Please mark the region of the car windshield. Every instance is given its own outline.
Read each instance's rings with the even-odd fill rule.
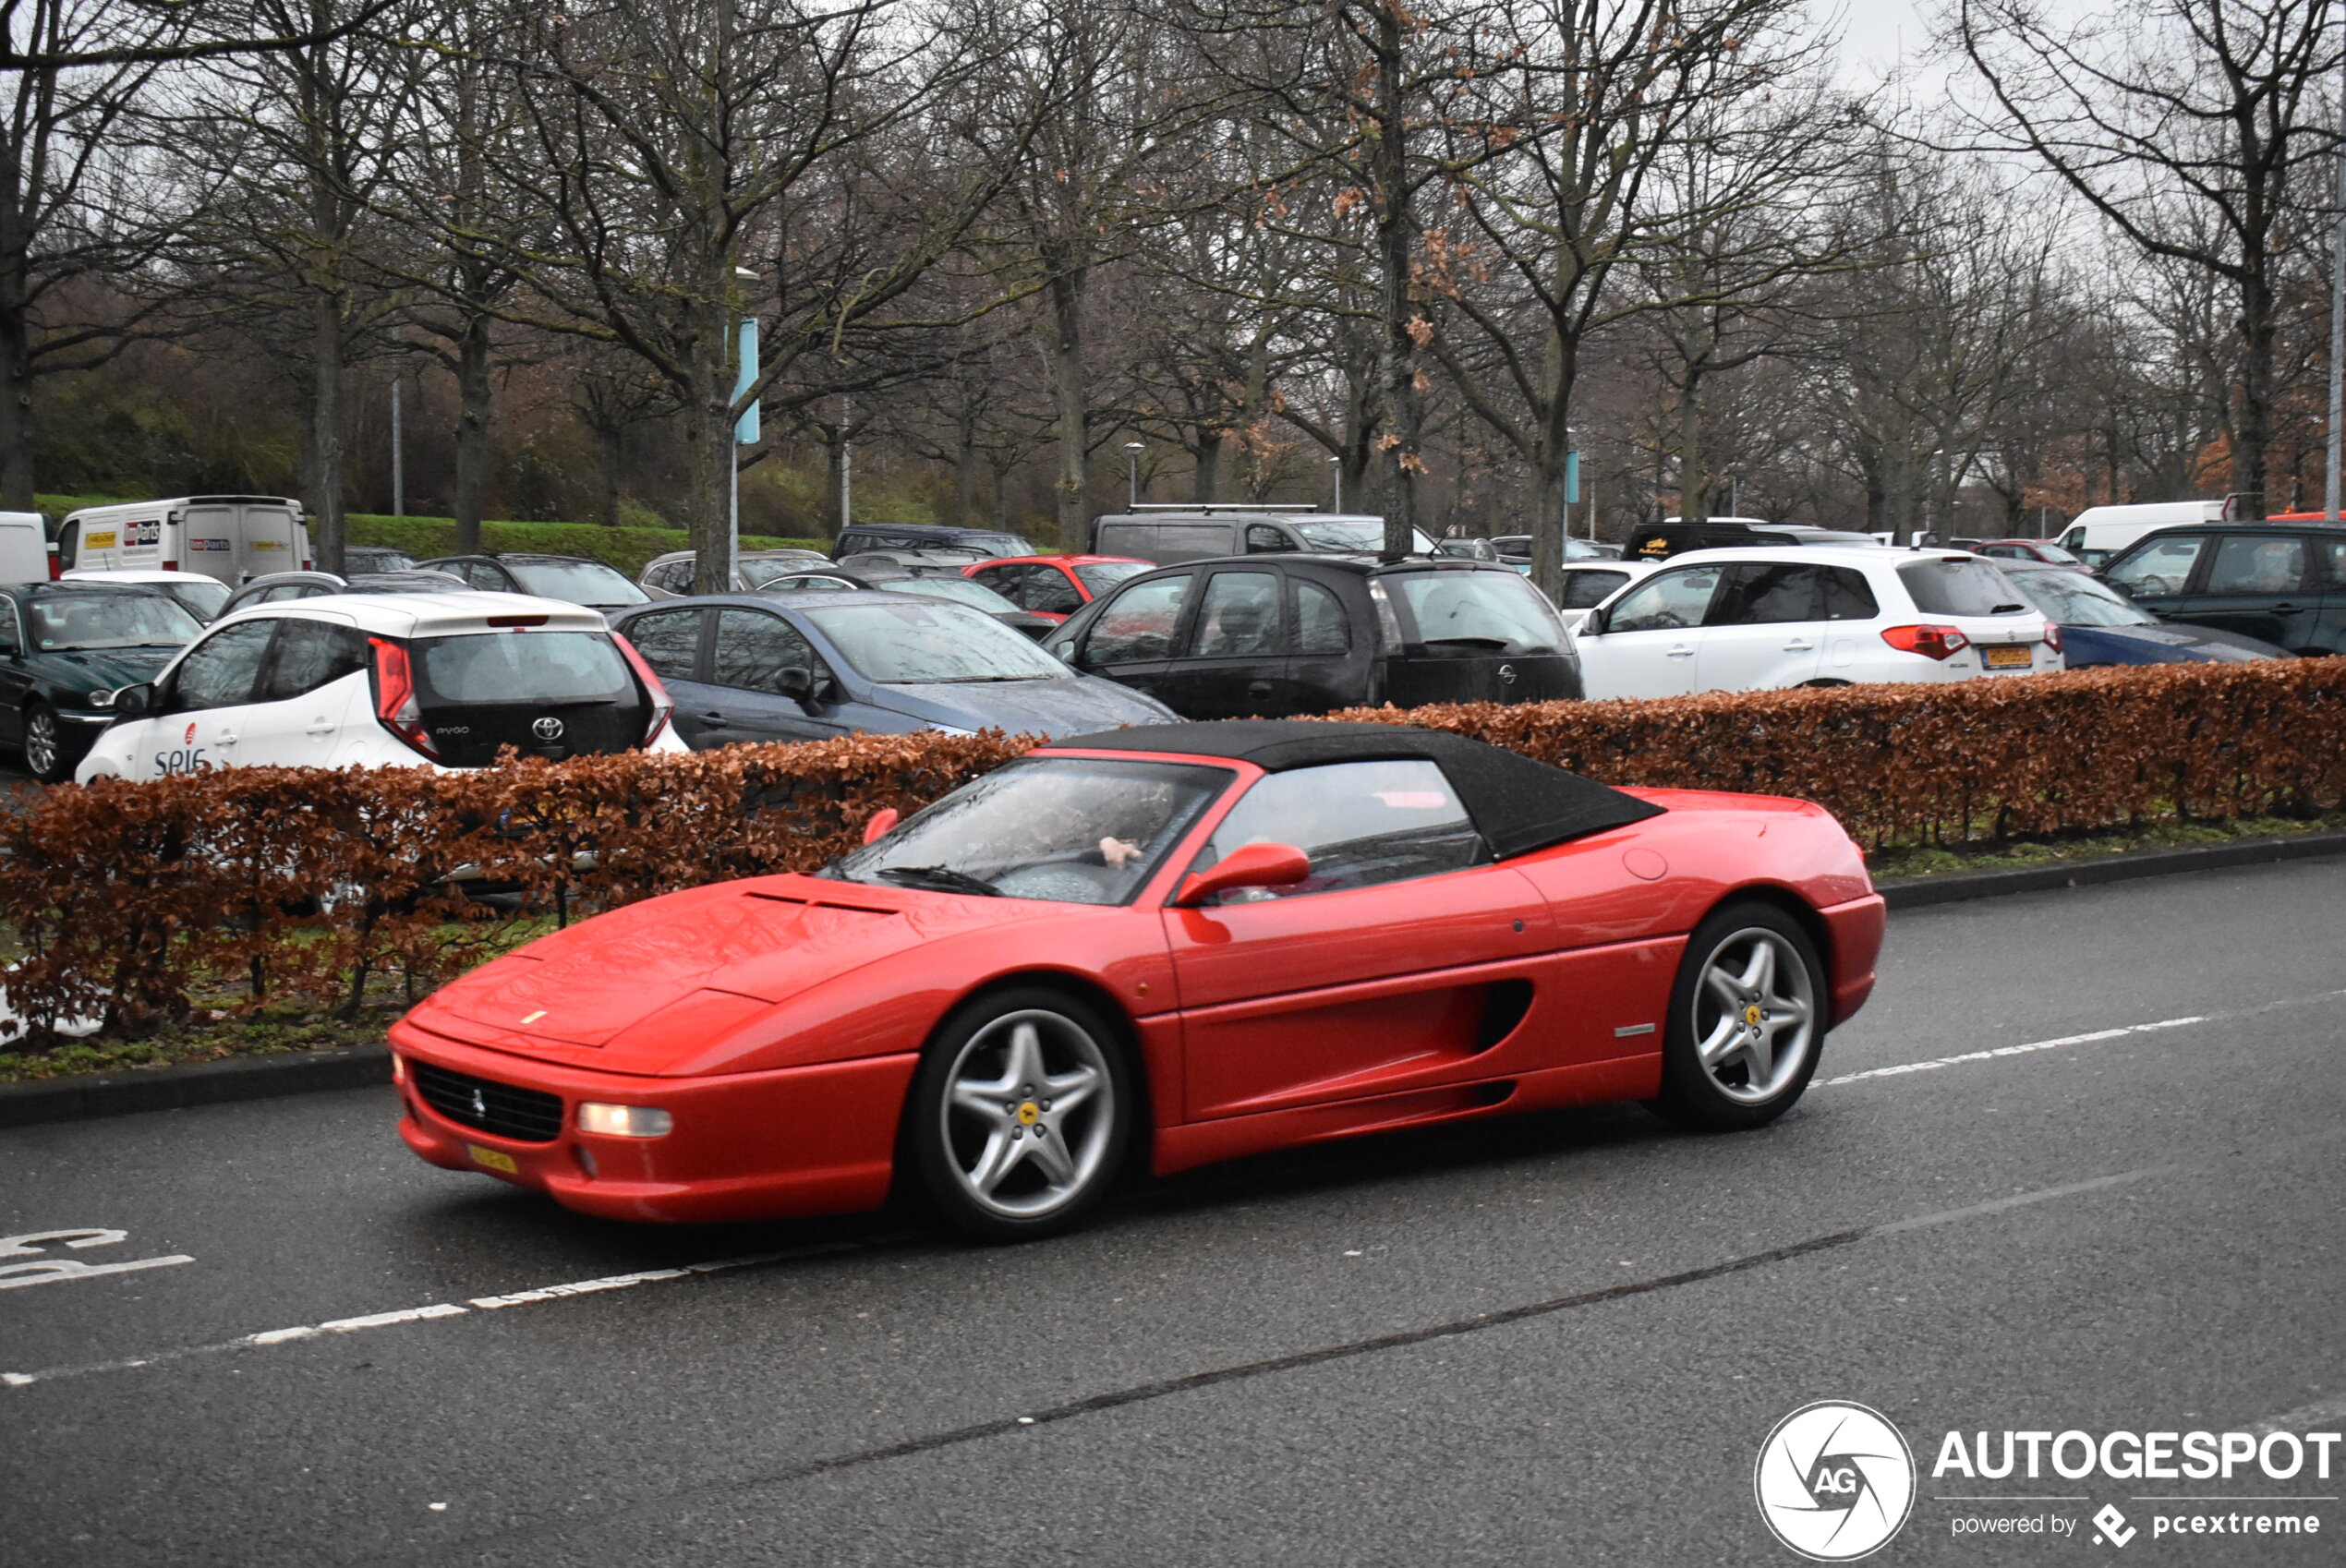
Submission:
[[[162,585],[162,590],[192,612],[200,620],[208,621],[217,618],[232,594],[226,585],[207,577],[190,576],[186,581]]]
[[[743,558],[738,562],[738,572],[751,589],[763,589],[780,578],[804,573],[816,558],[802,555],[769,559]]]
[[[1105,594],[1115,585],[1135,575],[1155,569],[1152,562],[1133,561],[1087,563],[1074,567],[1075,573],[1089,594],[1095,597]]]
[[[1020,681],[1069,678],[1072,671],[1024,635],[979,610],[953,603],[906,599],[901,603],[866,602],[809,606],[798,611],[831,642],[849,665],[868,680],[888,684]]]
[[[949,544],[934,547],[937,549],[973,552],[984,558],[1024,557],[1037,553],[1035,548],[1022,537],[1007,533],[957,534]]]
[[[879,581],[876,585],[883,590],[947,599],[978,608],[991,614],[1017,611],[1019,607],[998,593],[969,579],[944,575],[925,575],[917,577]]]
[[[1388,574],[1377,580],[1397,594],[1406,613],[1409,642],[1440,648],[1525,654],[1558,652],[1566,635],[1553,607],[1525,577],[1497,571],[1421,571]]]
[[[518,561],[509,560],[502,562],[526,594],[599,609],[649,603],[649,596],[610,566],[592,561]]]
[[[148,646],[180,646],[189,642],[202,630],[201,623],[180,602],[161,593],[120,592],[45,593],[30,605],[33,645],[39,650],[55,652]]]
[[[2053,622],[2063,625],[2110,626],[2157,624],[2159,620],[2103,583],[2084,574],[2057,567],[2043,570],[2009,572],[2008,578],[2033,606]]]
[[[369,548],[345,551],[346,565],[354,572],[385,573],[416,570],[417,562],[405,552],[385,548]]]
[[[638,691],[624,659],[609,636],[594,632],[537,632],[468,634],[420,639],[412,645],[418,650],[426,696],[448,704],[633,702]]]
[[[1100,905],[1123,904],[1135,895],[1207,804],[1234,777],[1228,770],[1202,765],[1059,757],[1031,757],[1012,762],[938,800],[877,841],[831,863],[821,874],[843,880],[967,894]]]
[[[1316,519],[1291,517],[1283,519],[1312,550],[1338,553],[1377,553],[1384,549],[1385,533],[1383,522],[1373,519]],[[1427,555],[1434,553],[1434,541],[1421,530],[1412,529],[1412,553]]]
[[[2039,542],[2032,547],[2042,559],[2054,562],[2074,565],[2083,564],[2078,557],[2057,544]]]
[[[1975,617],[2028,612],[2030,608],[1997,567],[1982,558],[1935,558],[1899,566],[1898,573],[1922,614]]]

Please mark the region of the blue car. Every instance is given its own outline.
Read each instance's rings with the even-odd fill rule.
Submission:
[[[1995,563],[2032,605],[2062,629],[2065,667],[2070,669],[2111,665],[2144,665],[2175,662],[2231,662],[2293,657],[2287,649],[2240,634],[2202,626],[2166,622],[2098,579],[2070,567],[2006,560]]]
[[[988,728],[1048,736],[1169,721],[1178,717],[1157,701],[1109,680],[1083,675],[986,612],[953,601],[883,591],[847,588],[712,596],[661,601],[612,615],[612,626],[634,645],[670,691],[677,732],[695,750],[742,742],[823,739],[854,732],[900,733],[926,729],[966,734]]]

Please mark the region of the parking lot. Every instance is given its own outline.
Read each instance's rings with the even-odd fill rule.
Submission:
[[[151,1265],[0,1293],[8,1556],[23,1562],[1732,1562],[1787,1561],[1753,1508],[1753,1460],[1772,1425],[1812,1400],[1858,1400],[1900,1425],[1922,1471],[1912,1517],[1883,1562],[2008,1562],[2090,1546],[2105,1502],[2134,1517],[2128,1562],[2334,1562],[2338,1479],[2220,1485],[1933,1480],[1942,1432],[2337,1428],[2346,1410],[2336,1170],[2346,1138],[2346,1083],[2336,1071],[2346,864],[2333,859],[1954,904],[1895,915],[1876,1001],[1832,1042],[1809,1098],[1766,1132],[1696,1138],[1619,1106],[1291,1152],[1134,1188],[1087,1231],[1023,1248],[973,1248],[905,1217],[705,1229],[645,1229],[580,1219],[523,1191],[417,1164],[396,1142],[386,1088],[0,1133],[0,1231],[123,1230],[87,1260]],[[2215,1550],[2151,1536],[2155,1493],[2302,1493],[2325,1535]],[[2071,1523],[2060,1541],[1957,1536],[1999,1499]]]

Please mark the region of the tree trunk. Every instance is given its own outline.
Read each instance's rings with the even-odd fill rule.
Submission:
[[[1705,523],[1709,515],[1709,494],[1702,442],[1699,381],[1690,370],[1682,391],[1679,416],[1679,516],[1684,523]]]
[[[1413,233],[1407,146],[1408,124],[1403,79],[1404,19],[1397,0],[1378,0],[1375,14],[1375,137],[1372,163],[1379,196],[1376,215],[1380,279],[1380,379],[1388,427],[1380,440],[1387,458],[1384,555],[1397,559],[1410,551],[1419,512],[1418,477],[1425,469],[1419,451],[1422,433],[1422,400],[1418,384],[1417,342],[1411,332],[1410,270]]]
[[[2240,413],[2234,448],[2231,489],[2247,493],[2254,509],[2245,515],[2261,519],[2267,512],[2263,501],[2267,479],[2267,451],[2271,439],[2276,325],[2270,278],[2253,258],[2251,270],[2242,285],[2241,317],[2242,354]]]
[[[843,423],[836,426],[818,426],[824,448],[825,484],[825,513],[819,523],[822,535],[835,536],[839,529],[843,509],[848,503],[846,456],[848,450],[847,428]]]
[[[966,528],[976,526],[974,515],[977,451],[974,414],[965,400],[958,418],[955,463],[955,483],[954,517],[956,526]]]
[[[315,524],[312,540],[318,570],[342,574],[345,536],[344,501],[345,451],[343,433],[343,296],[339,290],[318,289],[311,299],[311,404],[304,489]]]
[[[617,423],[605,423],[597,428],[600,488],[599,518],[605,527],[617,527],[620,523],[620,505],[622,489],[623,433]]]
[[[1087,490],[1088,427],[1088,391],[1081,315],[1085,273],[1080,269],[1056,273],[1050,284],[1054,341],[1052,364],[1057,409],[1058,476],[1055,484],[1058,525],[1062,546],[1082,549],[1088,541]]]
[[[464,336],[459,340],[457,373],[459,409],[455,436],[453,503],[455,554],[478,553],[481,548],[481,525],[489,466],[489,428],[490,392],[490,325],[485,315],[468,320]]]
[[[1194,459],[1196,463],[1194,500],[1202,503],[1217,501],[1220,495],[1221,476],[1226,443],[1223,432],[1218,429],[1200,428]]]
[[[33,385],[29,314],[23,301],[23,274],[20,257],[0,261],[0,510],[27,511],[34,510],[34,470],[32,448],[36,431],[31,392]]]

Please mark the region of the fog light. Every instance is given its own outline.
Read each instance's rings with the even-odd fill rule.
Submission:
[[[628,1138],[653,1139],[666,1136],[672,1130],[673,1121],[671,1114],[663,1109],[595,1103],[583,1103],[578,1106],[577,1126],[581,1132]]]
[[[391,1072],[392,1081],[396,1085],[404,1085],[407,1080],[404,1058],[393,1052],[391,1055]]]

